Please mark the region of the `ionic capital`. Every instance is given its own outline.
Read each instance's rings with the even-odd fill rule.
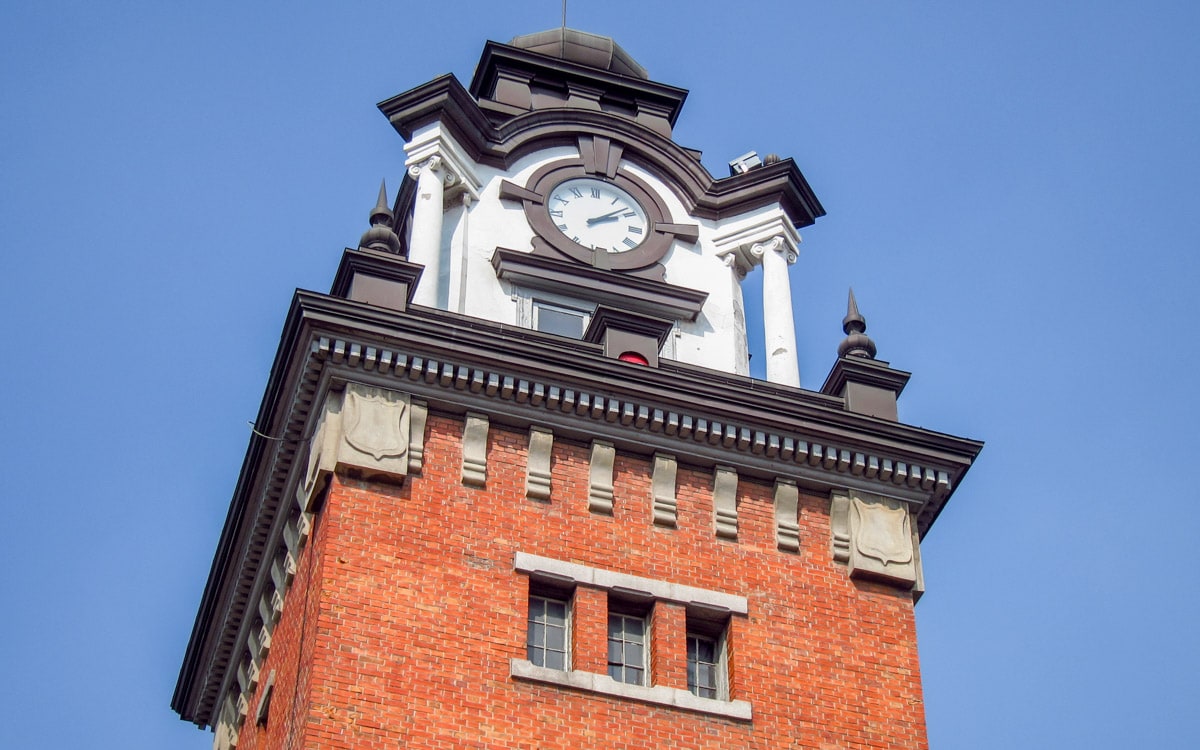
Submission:
[[[787,244],[783,236],[781,235],[772,238],[764,242],[753,244],[750,249],[750,253],[754,258],[762,259],[769,252],[778,253],[785,259],[788,264],[793,264],[797,261],[798,257],[797,253]]]
[[[723,264],[733,272],[739,281],[745,278],[748,270],[738,260],[738,254],[734,251],[729,251],[718,256]]]
[[[460,182],[460,177],[455,171],[449,168],[440,155],[435,154],[423,162],[410,166],[409,173],[412,178],[418,179],[424,174],[434,174],[441,173],[441,181],[446,188]]]

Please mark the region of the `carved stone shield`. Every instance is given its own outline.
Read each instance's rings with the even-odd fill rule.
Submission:
[[[882,503],[868,503],[855,496],[853,506],[857,520],[855,539],[856,548],[860,554],[878,560],[885,566],[892,564],[907,564],[913,559],[912,540],[907,509],[903,507],[890,507]]]
[[[387,392],[377,389],[348,389],[343,403],[343,433],[346,441],[358,451],[371,455],[377,460],[387,457],[401,457],[408,451],[409,437],[405,428],[406,400],[388,398]]]

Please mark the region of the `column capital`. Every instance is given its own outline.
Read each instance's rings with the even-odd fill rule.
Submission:
[[[738,255],[736,250],[730,250],[718,255],[723,264],[732,271],[739,282],[745,278],[747,274],[747,269],[744,264],[739,262]]]
[[[419,179],[423,173],[442,173],[442,182],[447,187],[455,184],[460,181],[459,175],[453,170],[447,166],[440,155],[435,154],[423,162],[415,164],[409,167],[409,173],[412,178]]]
[[[777,253],[783,257],[788,264],[794,264],[798,258],[798,254],[786,241],[782,234],[765,241],[753,244],[750,248],[750,253],[754,258],[762,259],[768,252]]]
[[[449,188],[448,196],[462,192],[471,195],[472,199],[478,200],[482,182],[476,171],[477,166],[469,155],[438,122],[414,135],[411,142],[405,146],[406,160],[410,175],[416,180],[426,169],[442,175],[443,188]]]

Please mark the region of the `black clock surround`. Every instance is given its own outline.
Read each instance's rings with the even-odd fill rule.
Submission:
[[[524,188],[507,181],[502,184],[501,197],[521,201],[525,215],[534,232],[533,249],[536,254],[564,258],[593,267],[617,271],[636,272],[653,267],[666,255],[675,239],[691,244],[698,240],[698,226],[672,223],[669,211],[657,193],[642,180],[619,166],[622,149],[620,145],[601,138],[580,138],[581,157],[557,160],[544,165],[533,173]],[[640,206],[648,218],[644,241],[625,252],[612,252],[579,244],[561,232],[551,214],[551,196],[562,183],[577,178],[589,178],[608,183],[630,195]]]

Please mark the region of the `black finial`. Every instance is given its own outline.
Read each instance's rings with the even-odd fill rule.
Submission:
[[[371,228],[361,236],[359,247],[399,254],[401,249],[399,239],[392,227],[393,215],[388,205],[385,180],[381,182],[377,203],[370,213]]]
[[[386,181],[382,179],[376,206],[371,212],[370,221],[372,227],[385,221],[390,223],[393,219],[393,215],[388,205],[386,186]]]
[[[842,322],[843,330],[847,335],[838,348],[839,356],[855,356],[874,360],[877,351],[875,343],[865,334],[866,326],[866,321],[859,311],[853,292],[851,287],[848,298],[847,313]]]

